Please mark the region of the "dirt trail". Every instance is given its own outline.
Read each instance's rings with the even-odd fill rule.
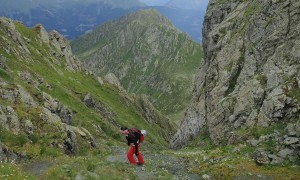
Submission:
[[[154,153],[148,151],[144,151],[143,156],[145,160],[145,165],[143,166],[137,166],[136,169],[136,173],[138,177],[138,179],[142,180],[147,179],[153,179],[158,178],[162,176],[167,177],[165,176],[172,178],[170,179],[191,180],[195,180],[202,179],[196,174],[191,174],[189,173],[185,163],[183,160],[173,155],[159,154],[152,154]],[[128,164],[128,161],[126,155],[126,149],[124,149],[120,147],[114,147],[114,155],[107,156],[107,160],[112,163],[121,163]]]
[[[38,161],[32,162],[28,164],[23,167],[26,172],[30,172],[33,175],[39,179],[40,179],[45,172],[51,167],[55,164],[54,163],[49,161],[43,160]]]
[[[202,179],[196,174],[190,174],[187,168],[187,166],[184,160],[179,158],[175,155],[155,153],[151,151],[142,151],[145,162],[144,166],[137,166],[134,168],[134,172],[139,180],[159,179],[186,180],[195,180]],[[51,168],[55,163],[48,160],[41,160],[35,161],[30,163],[23,166],[23,168],[26,172],[30,172],[33,175],[38,179],[42,179],[45,172]],[[113,148],[113,154],[106,157],[106,161],[101,162],[107,165],[120,164],[124,164],[124,166],[131,166],[127,159],[127,148],[117,146]],[[75,179],[85,179],[84,173],[78,172]],[[96,177],[100,177],[100,176],[91,172]]]

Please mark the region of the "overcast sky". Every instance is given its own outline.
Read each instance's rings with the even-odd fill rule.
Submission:
[[[163,5],[169,1],[171,0],[138,0],[142,2],[143,2],[148,5],[151,6],[159,6]]]
[[[164,5],[168,2],[176,2],[177,6],[178,5],[182,4],[183,8],[185,6],[190,6],[191,4],[195,4],[197,6],[204,6],[206,7],[209,1],[210,0],[139,0],[139,1],[144,3],[150,6],[160,6]]]

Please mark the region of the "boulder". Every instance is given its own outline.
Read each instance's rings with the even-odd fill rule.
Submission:
[[[271,161],[268,155],[269,154],[263,151],[257,150],[253,153],[253,155],[252,156],[255,161],[259,164],[266,165],[271,163]]]
[[[285,158],[292,154],[293,154],[294,151],[290,149],[286,148],[278,152],[278,156],[282,158]]]
[[[104,80],[113,85],[114,85],[119,88],[121,87],[121,85],[118,78],[112,73],[108,73],[105,77],[104,75]]]
[[[289,145],[298,143],[299,142],[299,138],[295,137],[287,137],[286,139],[285,137],[284,143],[285,145]]]

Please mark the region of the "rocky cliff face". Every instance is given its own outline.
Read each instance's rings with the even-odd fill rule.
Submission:
[[[73,72],[77,72],[82,70],[81,65],[77,58],[72,55],[70,46],[65,38],[55,31],[49,33],[40,25],[33,27],[36,34],[35,38],[29,36],[29,33],[24,33],[22,25],[9,19],[1,17],[0,22],[1,46],[0,61],[1,66],[0,71],[0,100],[2,105],[0,107],[0,116],[1,132],[8,134],[1,137],[3,141],[10,136],[17,136],[22,137],[26,136],[30,137],[35,136],[45,127],[44,123],[52,127],[63,138],[58,138],[51,142],[51,147],[58,147],[64,150],[68,154],[75,154],[77,151],[77,144],[76,137],[83,129],[72,126],[73,112],[57,99],[55,99],[50,95],[42,91],[43,88],[50,90],[52,89],[51,85],[47,83],[42,76],[35,72],[32,72],[27,65],[37,63],[41,67],[44,65],[37,61],[36,56],[46,62],[48,67],[52,68],[63,76],[62,70]],[[11,151],[10,148],[2,144],[7,142],[0,142],[2,145],[0,159],[5,162],[17,161],[21,158],[26,156],[26,154]],[[96,145],[91,133],[87,133],[85,136],[95,148]],[[33,94],[27,89],[28,85],[35,89]],[[22,63],[23,67],[18,69],[18,65]],[[12,78],[15,72],[18,78]],[[36,116],[33,118],[26,113]],[[38,101],[36,96],[39,96]],[[12,62],[16,60],[19,62]],[[40,122],[35,121],[39,119]],[[7,135],[11,133],[14,135]]]
[[[299,122],[300,108],[300,29],[300,4],[297,0],[279,1],[267,1],[263,0],[245,1],[229,0],[231,1],[211,0],[206,14],[203,32],[203,43],[205,55],[205,62],[198,74],[194,86],[193,101],[187,112],[181,127],[172,140],[173,147],[180,147],[203,131],[208,131],[210,137],[214,144],[235,143],[254,138],[252,133],[254,129],[272,129],[272,133],[278,134],[273,139],[276,143],[277,150],[284,149],[287,145],[282,142],[291,136],[297,139],[288,147],[299,153],[299,128],[294,129],[294,135],[290,134],[287,127],[298,127]]]

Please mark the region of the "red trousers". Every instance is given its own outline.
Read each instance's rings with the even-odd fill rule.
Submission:
[[[127,154],[127,159],[128,157],[129,162],[135,166],[136,166],[136,161],[133,155],[135,154],[135,147],[134,145],[130,145],[130,148]],[[144,160],[142,155],[140,151],[141,150],[137,150],[139,151],[137,156],[138,160],[139,165],[140,164],[144,164]],[[140,144],[139,145],[140,147]]]

